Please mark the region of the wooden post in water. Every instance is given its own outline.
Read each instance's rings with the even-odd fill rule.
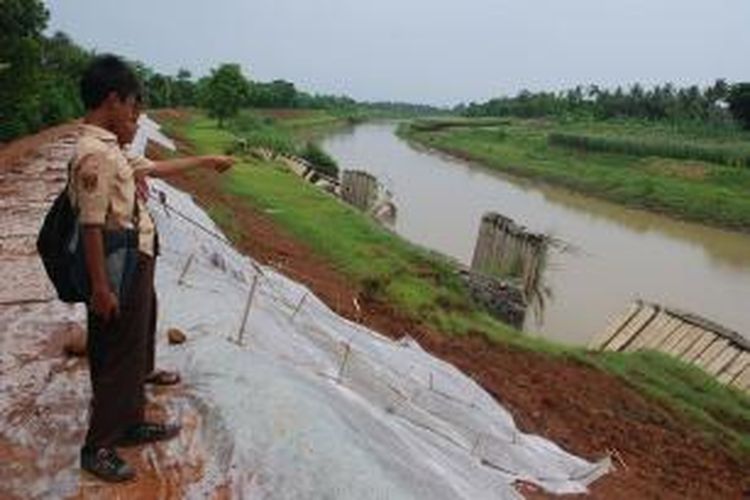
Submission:
[[[342,177],[342,184],[341,195],[343,200],[364,212],[369,212],[377,198],[377,179],[368,172],[348,170],[343,172]]]
[[[529,232],[508,218],[496,213],[487,213],[482,218],[471,266],[472,271],[492,276],[519,281],[526,302],[531,303],[537,300],[542,300],[542,272],[546,263],[548,240],[546,236]]]

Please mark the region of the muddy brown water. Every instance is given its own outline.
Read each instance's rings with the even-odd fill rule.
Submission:
[[[410,241],[453,257],[466,264],[470,263],[482,214],[493,210],[510,217],[534,231],[547,233],[571,245],[575,249],[566,251],[551,250],[544,280],[551,291],[542,319],[529,314],[524,328],[530,333],[571,344],[584,344],[614,316],[627,309],[632,300],[640,298],[696,313],[718,322],[750,338],[750,235],[713,228],[621,206],[553,187],[510,176],[407,143],[395,136],[395,123],[368,123],[335,131],[321,140],[322,147],[336,158],[342,168],[358,168],[372,173],[393,192],[398,211],[395,230]]]

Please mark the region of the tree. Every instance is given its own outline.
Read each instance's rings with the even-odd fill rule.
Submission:
[[[219,68],[211,71],[211,75],[202,87],[202,104],[208,111],[210,116],[218,120],[219,127],[223,127],[224,120],[236,115],[249,96],[249,82],[244,76],[238,64],[221,64]]]
[[[41,85],[40,75],[41,69],[41,48],[42,32],[46,26],[48,15],[43,3],[38,0],[3,0],[0,10],[0,62],[5,68],[0,74],[0,142],[36,129],[40,125],[41,119],[38,112],[38,96]]]
[[[683,122],[699,122],[716,126],[725,126],[730,117],[724,106],[728,87],[724,80],[717,80],[714,85],[702,90],[696,85],[678,89],[669,83],[649,89],[637,83],[626,89],[620,87],[610,90],[592,85],[585,88],[580,86],[560,93],[520,91],[515,97],[502,97],[490,99],[484,103],[471,103],[463,109],[463,114],[470,116],[511,116],[526,117],[549,116],[566,116],[595,117],[600,119],[629,118],[656,120],[668,120],[674,123]]]
[[[750,130],[750,83],[737,83],[732,86],[727,100],[729,104],[729,110],[733,118],[740,123],[743,128]]]
[[[42,40],[42,53],[41,62],[43,74],[39,96],[40,106],[39,110],[43,124],[55,124],[83,114],[83,105],[80,98],[79,87],[80,77],[91,57],[89,53],[74,43],[69,36],[61,32],[57,32],[53,36]]]
[[[248,101],[248,105],[261,108],[288,108],[295,107],[298,103],[298,92],[293,83],[283,80],[275,80],[269,83],[253,83]]]
[[[194,104],[195,96],[195,85],[192,80],[192,74],[186,69],[182,68],[178,71],[174,85],[174,104],[178,106],[189,106]]]
[[[706,99],[713,104],[719,101],[723,101],[727,99],[729,93],[730,87],[724,79],[717,79],[713,85],[706,90],[705,95]]]
[[[274,104],[279,107],[294,107],[297,91],[293,83],[283,80],[275,80],[271,82],[270,86],[274,100]]]
[[[315,170],[330,177],[337,178],[339,173],[339,169],[336,161],[315,143],[308,141],[300,156],[309,162]]]
[[[146,91],[146,100],[149,107],[158,108],[170,107],[174,104],[173,93],[174,82],[172,77],[158,73],[154,73],[145,83]]]
[[[43,126],[59,123],[81,115],[84,111],[79,92],[79,83],[82,74],[92,57],[92,53],[79,46],[65,33],[59,32],[47,37],[43,33],[49,17],[42,0],[0,0],[0,141],[5,141],[21,135],[34,132]],[[131,63],[145,86],[147,103],[153,106],[174,106],[177,82],[174,77],[158,74],[138,61]],[[193,86],[188,73],[184,79],[182,91],[186,94],[185,88]]]

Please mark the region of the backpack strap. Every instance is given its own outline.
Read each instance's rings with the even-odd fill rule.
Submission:
[[[137,191],[134,197],[134,203],[132,216],[132,220],[135,230],[138,230],[140,221],[140,210],[138,196]]]

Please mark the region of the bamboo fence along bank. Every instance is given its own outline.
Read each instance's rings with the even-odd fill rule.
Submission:
[[[675,357],[700,368],[720,381],[750,394],[750,342],[739,334],[713,322],[692,314],[637,300],[624,315],[616,319],[609,327],[593,338],[589,345],[591,349],[600,350],[631,352],[642,350],[655,350]]]
[[[324,174],[317,170],[311,163],[304,159],[293,155],[285,154],[275,155],[271,150],[255,149],[256,154],[263,159],[271,159],[278,157],[288,169],[309,182],[327,191],[340,197],[343,201],[372,216],[380,223],[388,227],[394,228],[397,214],[397,209],[392,199],[392,193],[387,189],[370,173],[357,170],[346,170],[342,172],[341,179]]]

